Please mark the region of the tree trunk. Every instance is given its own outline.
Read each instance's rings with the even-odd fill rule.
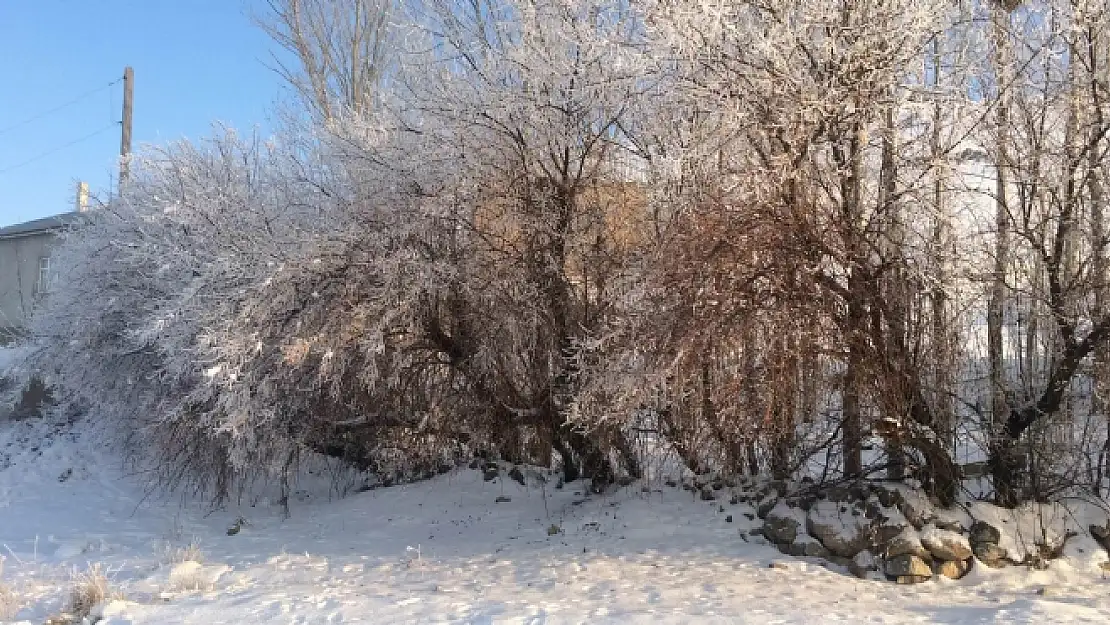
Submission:
[[[792,454],[795,444],[795,430],[796,424],[798,376],[795,340],[792,336],[785,336],[778,343],[780,352],[774,356],[777,372],[771,377],[775,387],[772,391],[772,410],[774,417],[775,436],[772,448],[772,472],[775,479],[785,480],[791,478],[792,462]]]
[[[943,111],[939,96],[934,104],[933,129],[930,149],[935,169],[933,173],[933,199],[935,218],[932,235],[933,266],[935,274],[935,283],[931,292],[932,316],[932,343],[934,347],[934,386],[936,429],[946,445],[954,444],[955,416],[953,406],[955,360],[948,316],[948,291],[949,285],[946,254],[950,225],[944,198],[943,188],[946,172],[944,166],[940,164],[944,157],[941,144],[941,128],[943,121]],[[939,92],[941,67],[940,39],[934,38],[933,70],[933,83]]]
[[[1090,243],[1092,251],[1092,278],[1094,285],[1096,315],[1106,315],[1109,302],[1107,284],[1107,261],[1105,251],[1106,228],[1104,223],[1105,205],[1102,163],[1091,158],[1087,180],[1091,206],[1091,226]],[[1110,457],[1110,415],[1107,411],[1106,393],[1110,391],[1106,382],[1106,374],[1110,359],[1106,346],[1102,345],[1095,349],[1092,377],[1092,400],[1091,410],[1094,416],[1101,415],[1106,422],[1106,439],[1099,453],[1093,491],[1095,496],[1101,496],[1103,480],[1109,467]],[[1106,61],[1099,56],[1104,48],[1100,47],[1099,40],[1103,38],[1101,31],[1092,29],[1088,34],[1087,41],[1088,66],[1091,70],[1089,84],[1089,91],[1095,105],[1091,110],[1094,118],[1091,127],[1092,134],[1099,132],[1105,123],[1102,112],[1103,90],[1099,83],[1099,73],[1107,71]],[[1097,146],[1099,142],[1092,136],[1090,140]]]
[[[847,359],[842,391],[844,475],[849,478],[860,477],[863,473],[862,450],[863,428],[861,401],[862,367],[865,349],[863,333],[867,324],[865,299],[866,291],[863,273],[867,260],[864,253],[861,229],[860,200],[860,129],[858,121],[850,133],[847,157],[839,159],[842,167],[846,166],[850,173],[841,178],[842,227],[848,238],[847,245],[848,276]]]
[[[1003,91],[1008,85],[1007,75],[1008,53],[1008,12],[1002,7],[996,7],[992,32],[997,49],[996,68],[1000,92],[997,107],[996,162],[996,207],[995,224],[996,232],[993,277],[988,303],[987,320],[989,380],[991,396],[991,414],[988,430],[991,434],[991,465],[996,495],[1001,502],[1016,501],[1017,495],[1013,488],[1016,471],[1013,444],[999,438],[1006,436],[998,431],[1009,411],[1006,390],[1005,361],[1003,347],[1003,321],[1006,292],[1006,270],[1009,253],[1009,215],[1007,203],[1007,173],[1008,164],[1007,147],[1009,119],[1007,98]]]

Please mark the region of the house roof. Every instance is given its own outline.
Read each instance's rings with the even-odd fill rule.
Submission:
[[[0,239],[13,238],[32,235],[58,229],[75,222],[79,219],[81,213],[71,212],[12,225],[0,228]]]

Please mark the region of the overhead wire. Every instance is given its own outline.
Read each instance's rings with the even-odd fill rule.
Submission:
[[[113,122],[93,132],[56,147],[23,161],[4,168],[0,170],[0,176],[7,173],[38,161],[56,153],[99,135],[117,126],[118,122]]]
[[[91,96],[110,88],[123,81],[122,77],[103,85],[95,88],[81,94],[72,99],[61,104],[36,114],[19,122],[0,129],[0,136],[44,118],[83,101]]]
[[[6,127],[0,129],[0,136],[11,131],[25,126],[81,102],[94,95],[110,89],[123,81],[122,77],[85,92],[63,103]],[[0,169],[0,176],[36,162],[63,150],[95,137],[120,124],[109,110],[110,123],[94,131],[45,151],[22,161]],[[109,101],[110,107],[113,102],[112,92],[109,90]]]

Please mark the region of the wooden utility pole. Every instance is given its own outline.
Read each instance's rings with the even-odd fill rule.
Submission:
[[[120,166],[119,187],[121,191],[123,187],[127,182],[129,175],[129,165],[132,143],[132,120],[134,75],[133,68],[129,66],[125,68],[123,79],[124,88],[120,153]]]

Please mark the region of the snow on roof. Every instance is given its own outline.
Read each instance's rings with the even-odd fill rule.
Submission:
[[[62,227],[73,223],[80,217],[80,213],[71,212],[29,221],[0,228],[0,239],[12,238],[31,235],[39,233],[58,229]]]

